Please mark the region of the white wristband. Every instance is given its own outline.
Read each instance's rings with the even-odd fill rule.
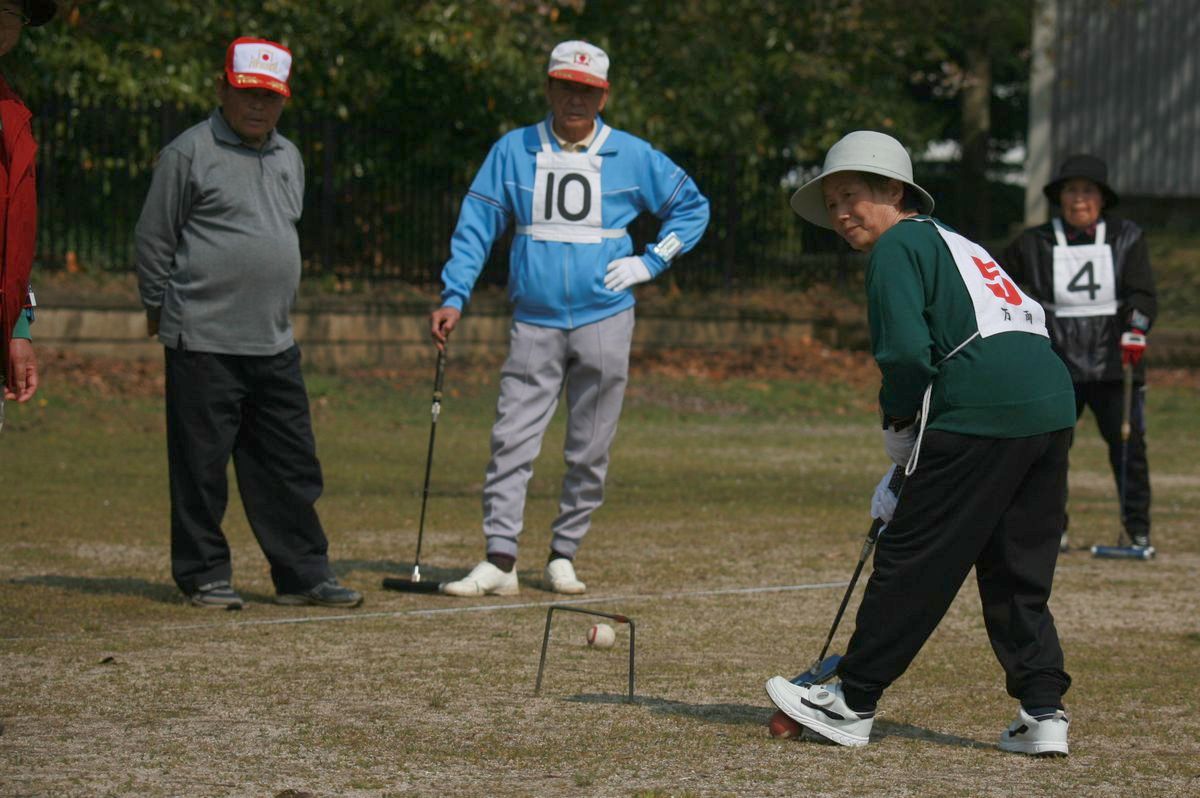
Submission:
[[[665,262],[669,263],[682,249],[683,244],[678,235],[673,232],[653,247],[652,251]]]

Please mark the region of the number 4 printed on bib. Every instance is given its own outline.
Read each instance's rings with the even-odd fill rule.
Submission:
[[[1096,282],[1094,274],[1094,262],[1089,259],[1068,283],[1067,290],[1073,292],[1087,291],[1089,301],[1094,301],[1098,293],[1102,286]],[[1082,281],[1086,278],[1086,282]]]
[[[1106,226],[1103,220],[1097,223],[1094,243],[1069,245],[1061,219],[1055,217],[1052,222],[1056,243],[1052,250],[1052,268],[1055,314],[1061,318],[1073,318],[1115,315],[1117,311],[1115,266],[1111,248],[1106,242]]]

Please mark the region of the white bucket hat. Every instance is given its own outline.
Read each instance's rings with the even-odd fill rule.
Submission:
[[[898,140],[888,135],[873,131],[855,131],[846,135],[832,146],[827,153],[821,173],[801,186],[791,197],[790,204],[796,214],[818,226],[832,230],[821,188],[821,179],[836,172],[851,171],[871,173],[898,180],[912,187],[918,195],[918,210],[925,215],[933,212],[934,201],[930,195],[913,181],[911,160],[907,152]]]

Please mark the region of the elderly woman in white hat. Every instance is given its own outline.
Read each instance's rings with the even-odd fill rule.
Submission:
[[[1028,754],[1066,755],[1068,721],[1061,698],[1070,685],[1053,619],[1047,607],[1058,550],[1069,436],[1074,423],[1074,396],[1068,372],[1050,347],[1042,308],[1019,290],[985,250],[932,217],[933,199],[913,179],[910,158],[899,141],[882,133],[857,130],[830,148],[821,173],[794,193],[791,207],[808,222],[837,231],[853,248],[870,254],[865,276],[871,344],[883,380],[879,394],[886,452],[894,464],[875,492],[871,512],[886,522],[848,649],[837,668],[840,681],[824,687],[773,677],[766,686],[773,703],[796,722],[841,745],[866,746],[879,697],[907,668],[945,613],[971,569],[975,568],[988,636],[1006,676],[1007,692],[1020,701],[1019,717],[999,739],[1002,750]],[[888,486],[897,467],[906,475],[898,502]],[[969,686],[946,683],[938,690],[967,690]]]

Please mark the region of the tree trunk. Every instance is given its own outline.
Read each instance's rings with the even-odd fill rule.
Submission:
[[[961,107],[962,123],[961,200],[965,207],[965,216],[968,226],[967,235],[976,238],[988,238],[991,230],[991,206],[986,173],[988,162],[991,123],[990,118],[990,102],[992,85],[990,56],[983,47],[970,47],[968,51]]]

